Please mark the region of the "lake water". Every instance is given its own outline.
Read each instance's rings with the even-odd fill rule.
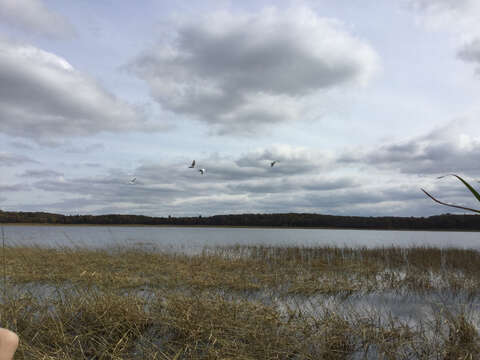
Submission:
[[[232,228],[210,227],[166,227],[132,226],[91,226],[3,225],[6,244],[10,246],[29,245],[51,247],[72,247],[76,246],[94,248],[109,248],[117,246],[141,248],[162,251],[183,252],[192,254],[201,252],[205,247],[244,245],[289,246],[301,246],[310,247],[314,246],[361,247],[386,247],[391,246],[402,247],[423,246],[444,248],[449,247],[464,248],[480,250],[480,232],[406,231],[351,230],[331,229],[289,229],[267,228]]]
[[[480,232],[401,231],[349,230],[317,229],[300,229],[185,227],[109,226],[53,226],[3,225],[6,244],[10,246],[31,245],[49,247],[85,247],[92,248],[131,247],[155,251],[180,252],[190,254],[196,254],[209,247],[242,245],[299,246],[311,247],[315,246],[360,247],[404,247],[423,246],[444,248],[451,247],[480,250]],[[345,315],[357,313],[367,318],[373,314],[380,316],[379,321],[388,325],[394,318],[414,327],[423,322],[428,324],[440,314],[447,310],[455,314],[466,313],[472,324],[480,331],[480,297],[470,297],[461,291],[455,294],[445,289],[434,289],[426,293],[406,292],[391,290],[387,291],[359,292],[347,297],[336,295],[291,296],[283,298],[278,297],[266,288],[256,293],[249,293],[245,295],[248,299],[276,305],[280,308],[300,309],[305,313],[314,316],[326,309]],[[14,292],[34,294],[48,297],[58,293],[58,289],[47,284],[17,284]],[[234,293],[230,295],[236,299],[242,295]],[[373,355],[366,358],[377,359],[379,356]]]

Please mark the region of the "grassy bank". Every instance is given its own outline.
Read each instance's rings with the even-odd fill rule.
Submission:
[[[148,252],[121,248],[110,250],[54,249],[6,247],[2,281],[1,324],[20,333],[21,345],[17,355],[18,359],[260,359],[378,359],[475,359],[480,352],[478,300],[480,292],[480,253],[471,250],[422,248],[355,249],[326,247],[312,248],[239,247],[210,249],[197,256]],[[425,316],[421,318],[395,315],[378,299],[403,300],[402,307],[421,302]]]

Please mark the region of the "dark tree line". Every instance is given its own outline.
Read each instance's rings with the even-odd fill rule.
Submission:
[[[374,217],[340,216],[304,213],[258,214],[220,215],[205,217],[153,217],[138,215],[121,215],[117,214],[99,215],[66,215],[42,212],[9,212],[0,210],[0,223],[30,223],[53,224],[87,224],[110,225],[166,225],[189,226],[241,226],[264,227],[317,227],[340,228],[371,229],[424,230],[430,229],[435,230],[480,230],[480,215],[456,215],[448,214],[426,217]]]

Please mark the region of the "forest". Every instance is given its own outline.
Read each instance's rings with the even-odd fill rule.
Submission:
[[[101,215],[66,215],[43,212],[13,212],[0,210],[0,223],[22,223],[76,225],[80,224],[101,225],[159,225],[182,226],[237,226],[260,227],[313,227],[336,228],[363,229],[419,230],[480,230],[480,215],[465,215],[445,214],[426,217],[377,217],[343,216],[308,213],[238,214],[190,217],[152,217],[140,215],[111,214]]]

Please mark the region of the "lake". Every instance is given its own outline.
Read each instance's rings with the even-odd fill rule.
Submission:
[[[444,248],[451,247],[480,250],[480,232],[413,231],[321,229],[238,228],[218,227],[171,227],[137,226],[61,226],[39,225],[3,225],[6,246],[16,246],[29,245],[51,247],[68,247],[109,248],[117,246],[139,248],[156,251],[181,252],[192,254],[198,253],[207,247],[246,245],[285,246],[297,246],[310,247],[314,246],[361,247],[369,248],[394,246],[401,247],[423,246]]]
[[[9,246],[81,247],[94,248],[128,247],[154,251],[180,252],[188,254],[196,254],[209,247],[242,245],[295,246],[311,247],[315,246],[360,247],[372,248],[379,247],[409,247],[420,246],[444,248],[459,248],[480,250],[480,232],[397,231],[318,229],[241,228],[201,227],[106,226],[90,226],[4,225],[5,242]],[[229,301],[241,299],[277,307],[284,314],[290,309],[299,310],[304,316],[321,317],[322,312],[329,311],[349,319],[353,316],[363,319],[375,319],[375,323],[386,328],[392,325],[406,324],[416,330],[425,327],[423,340],[433,343],[437,329],[433,327],[436,319],[441,319],[451,313],[457,316],[464,313],[473,326],[480,332],[480,298],[476,292],[469,293],[468,287],[471,282],[461,282],[462,273],[436,272],[419,273],[435,280],[427,291],[417,291],[404,286],[400,288],[389,288],[389,283],[393,278],[405,276],[408,263],[402,268],[390,270],[391,277],[385,277],[385,283],[377,288],[368,290],[360,288],[347,295],[341,292],[335,293],[291,294],[283,297],[267,286],[254,291],[237,291],[230,293],[224,289],[209,288],[210,295],[221,296]],[[60,284],[28,282],[11,285],[12,293],[33,295],[43,299],[54,299],[65,289],[69,289],[69,282],[62,288]],[[136,293],[148,300],[154,297],[156,289],[143,284]],[[459,289],[439,281],[441,277],[459,279]],[[373,351],[373,355],[353,357],[358,358],[379,359],[379,355]],[[180,283],[180,291],[186,290],[184,284]],[[445,323],[444,332],[450,331]],[[336,270],[328,274],[335,276]]]

